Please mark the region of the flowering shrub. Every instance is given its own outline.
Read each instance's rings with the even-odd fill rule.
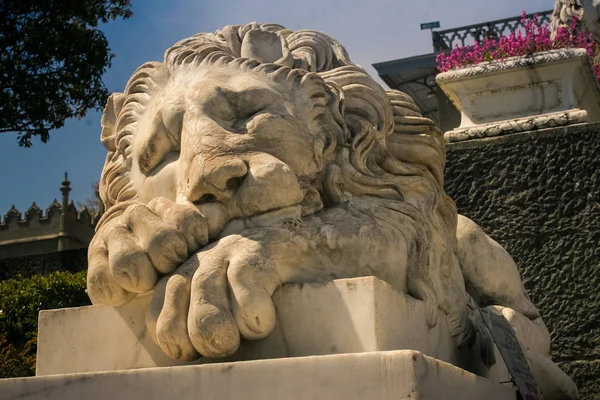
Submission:
[[[600,80],[600,66],[593,62],[598,50],[591,33],[577,32],[578,19],[574,18],[570,28],[559,28],[553,41],[551,37],[551,31],[548,24],[542,24],[537,13],[529,21],[524,11],[521,20],[525,27],[524,31],[513,32],[508,36],[503,36],[499,38],[486,38],[472,46],[457,47],[449,53],[440,53],[436,59],[439,71],[444,72],[454,69],[476,64],[484,61],[501,60],[509,57],[520,56],[528,56],[538,52],[567,48],[582,48],[586,49],[594,67],[596,75]]]

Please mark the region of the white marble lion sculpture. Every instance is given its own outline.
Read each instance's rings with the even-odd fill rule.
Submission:
[[[274,328],[276,314],[271,295],[283,283],[328,281],[339,278],[375,276],[426,304],[426,319],[432,327],[442,312],[458,347],[470,344],[478,331],[469,315],[469,301],[494,309],[523,330],[519,337],[545,394],[576,397],[575,385],[548,359],[549,336],[537,310],[527,296],[512,258],[469,219],[458,216],[454,203],[443,191],[445,152],[443,136],[430,119],[424,118],[410,97],[396,90],[386,91],[359,66],[351,62],[343,46],[324,33],[306,30],[293,32],[275,24],[229,26],[213,34],[199,34],[179,42],[166,51],[164,62],[145,63],[132,76],[123,92],[111,95],[103,115],[101,140],[108,152],[100,183],[101,196],[107,208],[89,249],[88,293],[94,304],[122,305],[140,294],[154,290],[147,317],[148,331],[168,356],[181,360],[232,355],[243,339],[262,339]]]

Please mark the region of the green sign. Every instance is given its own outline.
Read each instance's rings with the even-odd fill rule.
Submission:
[[[438,20],[437,22],[423,23],[421,25],[421,30],[429,29],[440,28],[440,23]]]

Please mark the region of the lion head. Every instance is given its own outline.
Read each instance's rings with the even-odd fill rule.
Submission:
[[[213,34],[202,33],[179,42],[166,51],[164,62],[145,63],[132,75],[123,92],[110,96],[103,118],[101,139],[108,152],[100,183],[100,192],[107,209],[104,221],[131,201],[145,202],[160,196],[176,201],[193,203],[207,217],[210,237],[214,240],[246,228],[263,224],[275,218],[300,218],[351,202],[355,197],[368,196],[394,201],[400,223],[411,237],[409,293],[427,303],[429,324],[436,324],[438,309],[447,314],[450,330],[463,342],[471,330],[466,313],[466,293],[456,254],[456,211],[453,201],[443,192],[444,143],[442,134],[429,119],[424,118],[410,97],[398,91],[386,91],[359,66],[351,62],[343,46],[326,34],[310,30],[292,31],[278,25],[254,23],[240,26],[229,26]]]

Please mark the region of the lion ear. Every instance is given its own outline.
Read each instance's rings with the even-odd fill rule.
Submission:
[[[116,151],[116,122],[124,103],[126,95],[122,93],[114,93],[109,96],[106,104],[101,121],[102,130],[101,135],[101,142],[108,151]]]

